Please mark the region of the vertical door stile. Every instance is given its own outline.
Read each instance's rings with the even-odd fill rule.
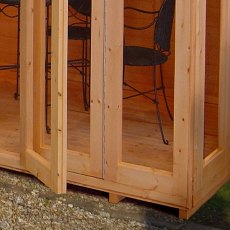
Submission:
[[[51,163],[51,185],[57,193],[66,191],[67,160],[66,158],[67,150],[67,34],[68,12],[68,1],[62,0],[52,1],[52,16],[51,49]]]
[[[90,72],[91,80],[90,85],[92,86],[90,96],[91,97],[90,104],[90,145],[89,174],[98,177],[102,177],[102,169],[103,159],[102,161],[103,153],[103,123],[104,117],[102,114],[104,104],[103,97],[103,90],[104,84],[103,80],[104,62],[103,64],[104,50],[103,46],[104,44],[104,0],[99,0],[95,1],[92,1],[92,5],[91,37],[91,65]]]
[[[21,3],[20,60],[20,125],[21,133],[20,140],[21,144],[20,151],[20,159],[25,169],[31,173],[56,192],[61,193],[66,191],[66,125],[67,121],[66,114],[66,100],[67,52],[67,1],[63,0],[53,1],[53,24],[54,26],[52,38],[52,116],[51,156],[48,160],[37,152],[40,138],[40,133],[34,133],[34,129],[40,132],[44,123],[41,119],[40,111],[38,116],[35,116],[42,104],[40,96],[45,89],[41,89],[44,81],[40,79],[44,77],[44,54],[45,50],[44,41],[44,20],[45,1],[29,1],[23,0]],[[35,91],[36,83],[38,84]],[[40,110],[44,111],[44,107]]]
[[[117,166],[121,162],[122,152],[122,86],[123,52],[123,21],[124,23],[123,14],[123,8],[124,1],[120,0],[116,1],[110,0],[106,1],[105,8],[105,54],[104,58],[105,60],[104,66],[105,66],[104,72],[105,84],[105,149],[105,179],[112,180],[116,180],[118,172]]]
[[[195,11],[196,2],[190,1],[177,0],[176,3],[175,32],[175,75],[174,98],[174,135],[173,158],[173,173],[174,183],[173,194],[179,194],[187,200],[190,189],[188,186],[188,178],[191,168],[191,159],[193,151],[193,132],[194,122],[193,115],[194,111],[193,90],[193,83],[192,74],[194,74],[194,64],[191,60],[191,53],[193,48],[194,34],[192,34],[192,26],[194,22],[190,20],[194,19],[193,15]]]
[[[21,159],[23,164],[27,163],[26,162],[25,155],[27,149],[32,149],[33,145],[33,116],[31,116],[33,113],[33,98],[30,96],[33,95],[33,1],[22,1],[20,9],[21,10],[20,33],[21,34],[20,39],[20,66],[21,64],[20,71],[21,81],[20,88],[20,98],[21,96],[20,105],[20,131],[21,129],[20,139]]]
[[[229,91],[230,87],[229,80],[229,37],[228,33],[229,23],[229,7],[230,5],[228,0],[221,0],[221,5],[220,46],[220,56],[219,61],[220,59],[219,67],[220,65],[219,76],[219,90],[218,123],[218,143],[218,148],[214,151],[207,157],[203,158],[203,152],[202,145],[197,144],[197,150],[195,153],[194,164],[196,164],[195,172],[194,177],[193,200],[194,211],[202,204],[222,186],[229,178],[229,164],[227,159],[229,155],[229,140],[228,142],[229,136]],[[203,74],[202,68],[197,74],[196,78],[199,79]],[[200,33],[207,30],[204,24],[198,32]],[[202,62],[203,58],[195,65],[198,66],[205,66]],[[199,95],[196,96],[204,100],[200,94],[202,91],[195,92]],[[200,51],[198,45],[197,50],[202,57],[204,52]],[[203,131],[203,136],[199,135],[197,138],[204,138],[204,131]],[[201,87],[203,83],[203,79],[200,79],[201,81],[199,87]],[[204,10],[206,1],[202,3]],[[200,124],[199,119],[197,119],[197,126]],[[199,107],[196,103],[195,108]]]
[[[68,153],[68,176],[68,180],[76,181],[79,176],[82,175],[97,178],[103,178],[103,157],[104,148],[103,144],[104,140],[104,77],[104,52],[105,30],[105,16],[104,18],[106,0],[98,0],[96,1],[91,1],[91,18],[90,16],[91,23],[89,28],[91,37],[90,38],[91,45],[87,47],[90,49],[90,54],[87,58],[88,67],[90,67],[90,75],[86,77],[90,80],[90,85],[87,81],[87,86],[90,91],[90,108],[81,115],[68,116],[71,121],[68,131],[70,134],[69,142],[67,151]],[[78,44],[76,44],[76,52],[80,51]],[[72,133],[70,132],[76,132],[77,135],[74,134],[74,138],[71,137]],[[69,81],[68,83],[69,87],[74,82]],[[71,138],[76,140],[71,145]],[[71,114],[71,108],[67,113]],[[75,88],[71,88],[72,91]]]
[[[227,37],[227,51],[228,55],[227,60],[230,60],[230,30],[228,29],[227,32],[228,30]],[[230,118],[229,120],[230,114],[230,106],[227,106],[228,110],[227,111],[227,118],[228,120],[227,125],[228,123],[227,128],[228,132],[227,136],[228,140],[229,140],[230,134]],[[227,24],[227,28],[230,27],[230,3],[228,0],[227,8],[228,16]],[[226,97],[230,100],[230,77],[227,77],[227,83],[228,87],[227,91],[228,93]],[[227,140],[228,146],[227,145],[228,158],[227,165],[230,165],[230,141],[228,141]],[[228,65],[227,64],[228,68],[227,75],[230,76],[230,66]],[[228,174],[227,176],[229,179],[230,175],[230,170],[228,170]],[[228,103],[229,105],[229,100]]]
[[[194,128],[194,157],[192,162],[193,166],[194,173],[190,177],[191,181],[188,183],[194,186],[193,191],[198,191],[201,189],[202,183],[203,160],[204,142],[204,125],[205,95],[205,47],[206,39],[205,41],[206,35],[206,0],[198,0],[197,3],[194,14],[195,24],[193,22],[195,43],[192,49],[193,53],[192,57],[194,64],[195,68],[194,73],[194,100],[195,98],[194,105],[195,109]]]
[[[45,83],[45,79],[44,75],[45,71],[45,35],[46,37],[45,30],[45,22],[46,18],[45,13],[45,0],[38,1],[34,1],[34,8],[36,9],[34,12],[34,34],[36,35],[33,39],[35,48],[34,51],[34,72],[33,70],[34,78],[34,84],[33,88],[34,92],[34,142],[34,148],[36,152],[40,152],[41,145],[44,143],[45,123],[45,86],[44,88]]]
[[[34,82],[34,58],[33,60],[34,48],[40,48],[34,46],[33,39],[34,25],[34,6],[33,1],[22,1],[20,9],[21,11],[21,22],[20,26],[21,30],[20,47],[20,108],[20,131],[21,129],[20,138],[20,153],[21,151],[20,159],[26,170],[30,172],[42,181],[47,185],[50,186],[50,163],[34,151],[33,127],[34,125],[34,110],[33,112],[34,96],[33,86]]]

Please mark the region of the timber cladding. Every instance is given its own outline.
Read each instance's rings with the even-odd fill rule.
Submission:
[[[109,202],[118,203],[124,196],[179,208],[181,218],[188,218],[229,179],[230,149],[228,138],[230,134],[229,108],[230,88],[229,46],[230,4],[228,0],[211,0],[207,1],[177,0],[171,44],[172,52],[169,62],[163,67],[167,96],[170,106],[174,112],[174,120],[169,119],[160,93],[160,107],[164,130],[170,141],[168,146],[164,145],[160,137],[153,104],[142,98],[123,100],[122,76],[123,38],[123,23],[145,23],[150,19],[123,13],[124,4],[152,10],[158,9],[161,1],[146,0],[145,5],[142,0],[111,1],[97,0],[92,3],[91,38],[91,56],[90,109],[85,111],[82,101],[82,79],[81,74],[67,68],[67,59],[82,50],[80,42],[68,41],[67,34],[68,5],[65,0],[54,1],[50,10],[53,33],[51,40],[52,63],[49,96],[51,95],[51,105],[48,109],[48,116],[51,134],[45,132],[44,80],[45,32],[45,10],[44,1],[21,1],[20,74],[20,101],[11,97],[15,84],[14,71],[0,72],[1,104],[9,103],[7,109],[0,108],[0,166],[33,174],[56,192],[65,192],[67,182],[105,191],[110,194]],[[0,13],[0,23],[1,27],[0,42],[1,53],[0,64],[14,63],[16,56],[16,44],[17,20],[8,18]],[[126,77],[142,89],[151,85],[148,77],[144,80],[146,74],[151,74],[152,70],[133,70],[129,68]],[[145,32],[140,38],[125,30],[126,41],[150,47],[153,33]]]

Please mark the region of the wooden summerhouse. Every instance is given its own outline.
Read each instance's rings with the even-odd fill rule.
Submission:
[[[165,108],[162,95],[159,91],[159,106],[164,134],[168,141],[168,145],[163,143],[153,103],[142,96],[124,99],[124,95],[130,93],[130,89],[123,85],[123,60],[124,34],[128,42],[148,47],[152,46],[152,32],[144,32],[137,36],[124,28],[124,24],[136,23],[140,26],[152,20],[152,14],[145,18],[124,10],[127,5],[152,11],[160,8],[162,0],[92,0],[91,17],[91,45],[86,49],[90,49],[90,80],[86,86],[90,91],[90,106],[86,110],[83,105],[82,92],[82,79],[79,72],[68,67],[68,60],[81,51],[81,44],[74,40],[70,41],[67,36],[68,26],[68,0],[53,0],[49,9],[52,31],[48,41],[51,46],[51,75],[48,84],[51,90],[45,91],[46,45],[46,0],[20,0],[20,75],[18,79],[20,87],[18,100],[13,97],[16,85],[16,68],[0,68],[0,167],[32,174],[57,193],[65,193],[67,183],[78,185],[108,192],[110,202],[119,202],[124,196],[178,208],[180,217],[188,218],[222,186],[230,177],[230,0],[176,0],[171,39],[171,55],[163,66],[165,89],[169,107],[173,114],[173,120],[170,119]],[[0,24],[0,65],[4,67],[8,63],[16,63],[17,25],[17,17],[10,18],[2,14],[5,3],[1,3]],[[125,76],[138,87],[146,89],[152,84],[152,67],[126,67]],[[14,14],[18,8],[12,7],[4,10]],[[50,106],[45,103],[45,95],[49,97]],[[46,129],[46,121],[51,129],[50,134]]]

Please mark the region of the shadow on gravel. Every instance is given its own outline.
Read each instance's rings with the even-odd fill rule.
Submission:
[[[143,222],[147,223],[150,229],[157,227],[160,229],[201,229],[217,229],[230,230],[230,182],[228,182],[207,202],[187,221],[178,218],[178,209],[168,207],[146,202],[136,200],[127,198],[123,200],[118,204],[114,205],[108,203],[108,194],[106,193],[71,185],[68,186],[68,189],[76,192],[80,192],[85,193],[89,195],[97,196],[105,199],[103,210],[109,213],[111,217],[130,220],[134,220],[139,222]],[[94,204],[94,210],[98,209],[97,204]]]
[[[190,220],[197,223],[214,227],[219,228],[225,230],[229,230],[230,228],[230,182],[228,182],[207,202],[192,216]]]

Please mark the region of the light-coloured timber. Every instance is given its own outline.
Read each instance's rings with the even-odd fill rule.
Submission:
[[[109,202],[113,204],[117,204],[118,203],[126,197],[124,197],[113,193],[109,193]]]
[[[122,147],[123,149],[122,158],[124,162],[156,168],[172,172],[173,166],[173,123],[170,119],[165,108],[163,99],[160,97],[162,115],[164,122],[164,129],[170,144],[167,146],[162,144],[158,130],[158,126],[155,115],[154,106],[151,102],[142,97],[136,97],[136,98],[125,100],[123,104],[123,140]],[[68,85],[67,118],[68,116],[67,131],[68,167],[70,172],[75,169],[77,163],[73,160],[74,156],[78,156],[87,160],[90,153],[89,145],[90,141],[90,115],[91,111],[85,111],[83,105],[81,82],[69,80]],[[20,101],[13,98],[15,87],[15,71],[8,71],[6,72],[0,72],[0,84],[1,96],[0,100],[1,104],[8,104],[7,108],[0,110],[1,118],[2,118],[0,131],[1,137],[0,141],[1,149],[16,153],[20,152],[19,147],[20,140],[19,121],[19,107]],[[205,153],[208,155],[214,150],[217,142],[217,136],[212,134],[213,126],[212,120],[206,122],[210,133],[205,135],[205,144],[206,148]],[[50,146],[51,135],[46,133],[43,125],[43,133],[45,140],[45,145]],[[80,77],[77,72],[72,72],[71,69],[67,72],[70,79]],[[209,111],[211,114],[215,112],[216,107],[210,106]],[[44,150],[44,145],[40,145],[40,155]],[[139,108],[135,108],[136,104],[140,104]],[[125,94],[131,93],[126,90],[124,91]],[[81,162],[78,167],[82,167],[83,163]],[[168,98],[169,103],[172,100]]]
[[[168,118],[162,98],[160,93],[160,107],[165,135],[169,140],[169,146],[162,144],[153,104],[141,97],[123,100],[123,96],[131,93],[129,89],[122,87],[122,57],[123,38],[124,32],[127,41],[151,47],[152,32],[143,33],[139,39],[132,32],[124,31],[123,22],[134,22],[140,25],[147,23],[151,16],[144,18],[123,12],[124,6],[130,5],[149,10],[159,9],[162,0],[146,0],[145,4],[137,0],[102,0],[92,1],[91,40],[91,55],[90,109],[86,112],[83,107],[81,77],[77,71],[69,68],[67,73],[67,57],[74,57],[76,51],[81,51],[81,43],[67,40],[67,1],[61,0],[53,1],[52,12],[51,61],[51,108],[49,108],[49,117],[51,128],[51,135],[47,134],[44,127],[44,111],[45,1],[21,0],[21,7],[20,100],[14,100],[13,96],[15,88],[15,70],[0,71],[0,104],[5,106],[0,107],[0,167],[33,174],[56,192],[65,192],[66,182],[108,192],[110,202],[116,203],[125,197],[133,198],[179,208],[179,217],[187,219],[225,183],[230,180],[230,118],[230,69],[229,65],[230,55],[230,4],[228,0],[176,0],[176,11],[171,43],[172,54],[163,69],[165,80],[167,98],[175,116],[173,122]],[[16,19],[5,18],[0,14],[1,33],[0,38],[0,46],[3,55],[0,56],[0,64],[15,63],[16,37]],[[141,70],[126,68],[126,77],[138,87],[145,89],[152,85],[151,76],[152,69],[140,68]],[[147,73],[151,77],[144,77]]]

